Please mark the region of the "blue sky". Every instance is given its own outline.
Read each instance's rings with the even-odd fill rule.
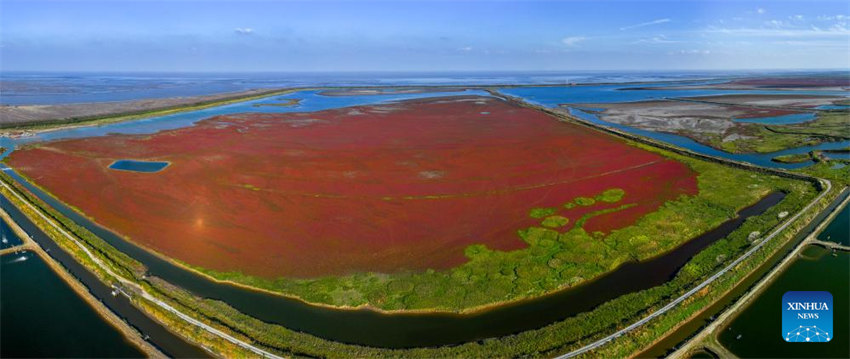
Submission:
[[[782,69],[850,68],[850,1],[541,1],[368,1],[167,1],[0,1],[0,71],[434,71],[553,70]]]

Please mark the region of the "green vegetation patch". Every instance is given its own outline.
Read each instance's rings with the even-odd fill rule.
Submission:
[[[600,210],[588,213],[583,216],[578,220],[576,222],[575,226],[583,228],[586,221],[593,217],[601,215],[615,212],[619,211],[636,206],[636,203],[629,204],[625,204],[618,207],[605,209]]]
[[[618,202],[624,197],[625,193],[623,189],[618,188],[614,188],[603,191],[603,193],[595,197],[596,201],[611,203]]]
[[[801,169],[795,170],[795,172],[827,179],[831,180],[835,186],[850,186],[850,166],[837,161],[821,161],[823,162],[818,162],[811,166],[805,167]],[[835,166],[838,162],[839,166]]]
[[[557,215],[553,215],[545,218],[541,223],[544,227],[555,228],[559,228],[565,226],[569,221],[569,219],[565,217]]]
[[[241,187],[247,189],[254,191],[260,191],[261,189],[251,184],[242,184]]]
[[[594,198],[586,197],[578,197],[574,199],[574,201],[577,205],[584,206],[590,206],[596,203],[596,201]]]
[[[556,213],[556,209],[554,208],[534,208],[530,210],[529,216],[532,218],[538,219],[550,216]]]
[[[800,163],[810,161],[812,158],[810,153],[806,153],[802,154],[792,154],[773,157],[772,161],[783,163]]]

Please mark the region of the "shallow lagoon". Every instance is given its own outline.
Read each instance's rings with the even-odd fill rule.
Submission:
[[[134,160],[117,160],[108,167],[111,169],[126,171],[150,173],[159,172],[171,164],[168,162],[146,161]]]
[[[764,117],[746,118],[737,118],[733,120],[737,122],[750,123],[774,125],[780,125],[797,124],[815,120],[815,113],[799,113],[795,114],[789,114],[785,115]]]

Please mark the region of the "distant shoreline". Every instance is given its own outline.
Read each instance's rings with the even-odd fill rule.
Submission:
[[[149,99],[133,101],[106,102],[53,105],[0,105],[0,129],[10,132],[17,130],[40,130],[77,125],[99,124],[124,121],[201,109],[270,96],[288,93],[288,89],[274,89],[272,90],[252,90],[240,92],[190,97],[177,97],[161,99]]]
[[[425,92],[442,89],[450,90],[477,89],[484,90],[498,88],[585,86],[621,85],[625,86],[645,84],[670,83],[683,84],[713,80],[721,80],[727,78],[693,78],[689,79],[622,82],[602,82],[539,84],[520,84],[504,83],[500,84],[406,85],[385,85],[335,86],[303,86],[287,88],[263,89],[255,89],[238,92],[227,92],[209,95],[185,97],[154,98],[129,101],[93,102],[47,105],[0,105],[0,135],[17,136],[26,136],[33,133],[69,128],[120,122],[197,110],[272,96],[308,90],[339,91],[353,91],[382,89],[409,90]]]

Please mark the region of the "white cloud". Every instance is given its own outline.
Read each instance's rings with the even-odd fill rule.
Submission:
[[[677,43],[682,42],[677,40],[672,40],[668,38],[664,35],[658,35],[650,38],[645,38],[634,41],[633,44],[662,44]]]
[[[772,20],[765,22],[765,25],[775,28],[782,28],[786,25],[785,24],[783,21],[773,19],[775,20]]]
[[[832,21],[836,20],[839,21],[846,20],[850,20],[850,15],[848,15],[839,14],[833,16],[825,15],[817,16],[817,20],[826,21]]]
[[[235,27],[234,32],[240,35],[250,35],[254,33],[254,30],[251,28],[245,27],[247,28],[236,28]]]
[[[703,31],[708,34],[720,34],[730,36],[759,37],[776,37],[799,38],[815,38],[838,37],[845,37],[850,35],[850,30],[841,25],[835,25],[826,30],[813,26],[806,28],[789,28],[785,27],[761,28],[723,28],[711,27]]]
[[[765,14],[767,11],[763,8],[759,8],[755,11],[759,14]]]
[[[574,46],[583,41],[587,38],[583,36],[573,36],[571,37],[567,37],[562,39],[562,43],[563,43],[568,46]]]
[[[711,53],[710,50],[703,50],[691,49],[689,50],[680,50],[676,51],[668,52],[668,55],[708,55]]]
[[[620,29],[621,31],[649,26],[654,25],[666,23],[671,21],[671,19],[667,18],[662,18],[664,19],[659,19],[655,20],[628,26],[622,27]]]

